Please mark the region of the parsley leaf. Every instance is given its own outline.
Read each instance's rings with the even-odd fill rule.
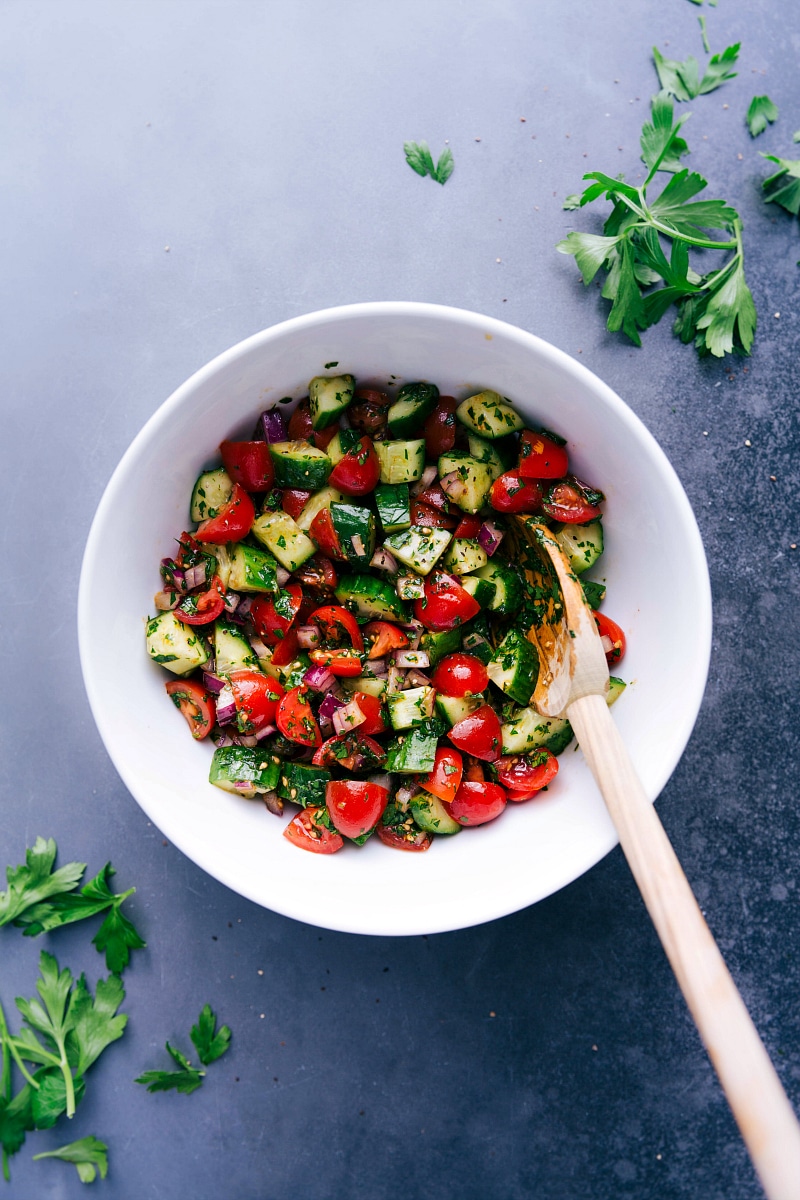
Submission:
[[[57,848],[54,840],[38,837],[33,847],[26,850],[26,863],[6,870],[8,890],[0,894],[0,926],[18,920],[30,908],[58,894],[73,891],[78,885],[87,864],[73,862],[53,871]]]
[[[75,1165],[81,1182],[90,1183],[94,1181],[98,1172],[102,1180],[106,1178],[108,1166],[106,1145],[93,1136],[88,1136],[52,1151],[41,1153],[33,1156],[34,1161],[49,1158],[56,1158]]]
[[[641,345],[640,332],[661,319],[674,304],[678,311],[673,332],[685,342],[693,341],[699,353],[720,357],[735,350],[750,351],[756,326],[756,311],[744,275],[741,224],[737,211],[721,200],[694,199],[708,186],[705,178],[680,166],[680,159],[689,149],[679,132],[690,113],[674,119],[672,98],[663,90],[651,101],[651,118],[643,127],[641,138],[642,157],[650,172],[639,188],[597,171],[583,176],[589,182],[580,201],[581,207],[605,197],[612,205],[601,234],[573,231],[555,247],[561,252],[573,255],[587,286],[602,268],[608,272],[600,294],[613,302],[607,320],[609,331],[623,331],[634,344]],[[733,251],[721,267],[701,276],[690,264],[690,250]],[[648,192],[660,171],[673,176],[654,199]],[[714,229],[726,232],[728,240],[708,236]]]
[[[740,42],[726,48],[721,54],[716,54],[711,57],[701,79],[697,59],[690,54],[684,62],[665,58],[660,52],[657,47],[653,47],[653,58],[662,89],[679,101],[686,101],[711,92],[715,90],[731,79],[735,78],[737,73],[731,69],[737,64],[740,47]]]
[[[766,154],[761,155],[768,160],[778,165],[779,169],[762,182],[762,189],[768,189],[781,180],[785,180],[780,187],[775,187],[771,194],[764,197],[766,203],[776,202],[792,215],[798,215],[800,211],[800,160],[789,160]],[[788,180],[783,179],[788,175]]]
[[[446,146],[439,158],[438,163],[434,164],[430,149],[426,141],[417,142],[409,141],[404,143],[404,151],[407,163],[415,172],[424,177],[428,175],[443,186],[451,176],[454,168],[454,161],[452,151]]]
[[[752,99],[747,112],[746,119],[750,134],[754,138],[761,134],[767,127],[768,123],[774,123],[779,115],[779,111],[776,105],[766,96],[756,96]]]
[[[136,1078],[135,1082],[147,1086],[148,1092],[154,1092],[174,1090],[184,1094],[190,1094],[202,1085],[205,1072],[193,1068],[187,1058],[179,1051],[166,1042],[166,1048],[179,1070],[171,1071],[149,1070]]]
[[[200,1060],[204,1065],[208,1065],[219,1058],[228,1050],[231,1037],[231,1030],[225,1024],[216,1031],[216,1017],[210,1006],[206,1004],[199,1015],[198,1023],[192,1026],[191,1033],[191,1039],[197,1050]]]

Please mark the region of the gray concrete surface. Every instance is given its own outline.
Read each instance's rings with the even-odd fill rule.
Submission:
[[[756,1200],[761,1190],[619,850],[570,887],[533,908],[487,926],[432,938],[366,939],[316,930],[257,908],[211,880],[163,840],[119,782],[96,732],[82,688],[74,623],[82,549],[97,501],[119,457],[149,414],[195,369],[244,336],[284,318],[334,304],[370,299],[422,299],[478,309],[531,330],[578,357],[620,393],[667,450],[695,507],[711,565],[716,629],[708,690],[691,744],[658,804],[661,815],[794,1104],[800,1106],[797,727],[798,565],[798,220],[760,200],[761,150],[800,157],[800,24],[785,0],[721,0],[716,9],[679,0],[556,3],[552,0],[195,1],[4,0],[0,7],[2,117],[2,538],[5,689],[0,820],[2,864],[18,862],[40,832],[95,870],[111,857],[148,945],[125,975],[129,1032],[99,1063],[72,1126],[33,1135],[12,1163],[11,1200],[84,1196],[74,1168],[31,1155],[92,1133],[110,1145],[110,1177],[93,1189],[116,1200],[172,1197],[199,1200]],[[604,329],[606,306],[553,246],[570,228],[596,228],[593,217],[561,210],[587,168],[638,175],[638,135],[656,80],[649,51],[703,57],[697,16],[705,15],[713,51],[742,40],[739,78],[690,104],[690,165],[742,213],[759,329],[752,358],[702,362],[661,323],[638,350]],[[159,1060],[165,1037],[185,1045],[189,1026],[207,999],[234,1030],[233,1047],[195,1096],[149,1095],[131,1080]],[[32,993],[41,944],[94,980],[101,963],[80,925],[34,942],[2,929],[1,1002]],[[456,173],[443,189],[409,171],[401,147],[409,137],[453,147]],[[780,108],[779,121],[754,143],[742,123],[751,96],[767,92]]]

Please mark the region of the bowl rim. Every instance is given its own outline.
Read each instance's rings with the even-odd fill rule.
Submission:
[[[254,891],[219,873],[205,854],[184,851],[179,831],[174,831],[138,793],[136,785],[116,753],[114,739],[108,736],[98,681],[92,669],[90,577],[96,568],[103,532],[130,463],[182,402],[200,385],[253,350],[292,334],[324,324],[360,317],[419,317],[437,321],[454,321],[480,331],[482,335],[509,337],[523,344],[592,392],[600,393],[619,421],[631,428],[658,461],[686,539],[687,571],[694,577],[698,603],[694,636],[697,649],[691,682],[686,691],[680,715],[674,723],[672,739],[677,750],[665,764],[654,786],[646,789],[653,803],[675,770],[691,737],[706,689],[712,646],[712,600],[709,570],[696,517],[681,482],[668,457],[646,425],[609,385],[571,355],[527,330],[498,318],[453,306],[405,300],[381,300],[333,306],[292,317],[251,334],[220,353],[191,374],[154,411],[129,444],[105,486],[86,539],[78,587],[77,612],[79,654],[84,686],[92,713],[106,751],[126,788],[149,818],[188,857],[213,878],[256,904],[305,923],[311,923],[307,912],[295,911],[293,904],[267,903]],[[314,921],[319,927],[378,936],[412,936],[450,931],[495,920],[533,904],[574,881],[604,858],[619,841],[612,826],[610,837],[595,844],[589,859],[572,878],[529,901],[511,908],[499,901],[476,920],[452,920],[425,926],[398,929],[360,928],[348,923]]]

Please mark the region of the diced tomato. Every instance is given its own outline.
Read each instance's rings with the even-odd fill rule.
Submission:
[[[602,513],[597,503],[603,498],[601,494],[587,488],[572,477],[567,480],[561,480],[551,486],[544,497],[541,507],[545,513],[553,519],[566,524],[583,524],[597,519]],[[592,502],[596,496],[598,502]]]
[[[185,596],[174,610],[175,614],[183,623],[191,625],[204,625],[213,621],[223,612],[225,591],[219,576],[214,575],[207,590],[200,593],[191,593]]]
[[[196,680],[173,679],[167,682],[165,686],[167,693],[186,720],[194,739],[201,740],[209,735],[214,726],[216,718],[216,706],[214,698],[210,691]]]
[[[448,747],[441,747],[437,749],[433,769],[429,774],[419,781],[420,787],[445,802],[452,801],[461,785],[463,773],[463,761],[460,753]]]
[[[517,470],[502,473],[492,484],[489,498],[491,506],[497,511],[507,513],[526,513],[533,514],[539,512],[542,506],[542,494],[540,486],[536,482],[522,479]]]
[[[339,833],[349,838],[357,838],[372,830],[383,814],[389,799],[388,789],[367,781],[345,780],[329,782],[326,789],[326,805],[331,820]]]
[[[383,764],[386,758],[386,754],[382,746],[368,735],[361,734],[360,729],[329,738],[315,751],[311,763],[316,766],[339,766],[345,770],[356,771],[364,769],[377,768]]]
[[[296,687],[285,693],[278,703],[276,714],[276,723],[281,733],[290,740],[299,744],[314,747],[320,746],[322,742],[320,731],[303,687]]]
[[[318,665],[326,667],[334,675],[338,677],[353,677],[360,676],[362,672],[362,664],[360,655],[354,650],[346,648],[337,649],[310,649],[309,656],[312,662]]]
[[[428,850],[432,842],[432,836],[428,833],[413,826],[407,828],[403,826],[390,826],[379,824],[375,832],[380,841],[388,847],[404,851],[421,852]]]
[[[370,646],[368,660],[374,660],[384,657],[394,650],[409,646],[409,638],[399,627],[389,622],[381,621],[372,621],[364,626],[363,631]]]
[[[337,572],[331,559],[318,552],[309,559],[295,571],[295,577],[314,592],[330,592],[336,587],[338,580]]]
[[[224,467],[233,482],[238,483],[247,491],[259,493],[268,490],[274,481],[274,469],[268,445],[264,440],[235,442],[226,440],[219,446]]]
[[[320,823],[319,817],[327,818],[326,808],[320,806],[306,808],[296,815],[284,830],[283,835],[295,846],[315,853],[330,854],[340,850],[344,844],[342,837],[336,832],[328,828],[326,824]]]
[[[202,522],[193,536],[200,542],[215,544],[222,544],[238,541],[245,537],[250,530],[255,519],[255,508],[250,497],[240,484],[234,483],[230,499],[217,515]]]
[[[329,477],[329,485],[349,496],[358,496],[365,495],[373,491],[380,479],[380,463],[372,441],[369,437],[363,436],[356,445],[346,453],[333,469]]]
[[[507,755],[500,758],[494,764],[497,774],[498,782],[509,791],[509,799],[517,801],[528,798],[534,793],[547,786],[557,774],[559,769],[558,759],[546,748],[541,747],[525,755]]]
[[[292,519],[296,519],[302,511],[306,504],[313,494],[313,492],[300,489],[284,489],[282,495],[282,502],[281,507]]]
[[[478,783],[464,782],[460,787],[454,799],[447,807],[454,819],[463,825],[479,825],[490,821],[500,816],[506,808],[507,797],[503,788],[496,784],[482,782]]]
[[[324,430],[313,431],[311,439],[316,448],[322,450],[326,450],[329,444],[340,430],[338,422],[328,426]]]
[[[412,500],[410,506],[410,517],[412,526],[451,529],[457,524],[457,519],[450,516],[444,512],[440,511],[417,500]]]
[[[462,697],[469,695],[476,695],[484,691],[488,683],[488,673],[485,665],[475,656],[461,652],[456,652],[443,657],[438,664],[431,678],[432,685],[445,696]]]
[[[595,611],[593,615],[601,637],[609,639],[610,645],[605,650],[606,658],[609,666],[615,666],[623,657],[626,650],[626,637],[621,627],[603,613]]]
[[[287,440],[310,440],[313,432],[313,428],[309,398],[301,400],[289,418],[287,430]]]
[[[328,647],[336,647],[349,646],[361,653],[364,649],[364,640],[355,617],[344,607],[337,605],[327,605],[316,609],[309,616],[309,624],[317,625],[322,630],[323,640]]]
[[[380,408],[386,408],[392,403],[391,398],[388,394],[377,389],[366,387],[357,387],[354,392],[354,400],[360,401],[374,405]]]
[[[436,460],[441,455],[453,449],[456,436],[456,426],[455,411],[457,403],[454,397],[446,396],[440,396],[436,407],[426,420],[424,426],[424,434],[426,445],[426,458]]]
[[[298,615],[303,597],[302,588],[297,584],[289,584],[274,597],[257,595],[252,601],[249,614],[257,633],[268,645],[273,646],[282,641]]]
[[[517,472],[522,479],[560,479],[568,473],[568,454],[565,446],[561,445],[546,435],[529,430],[523,430],[520,441],[520,457]]]
[[[465,623],[480,611],[480,605],[467,591],[450,576],[443,573],[435,571],[425,578],[424,597],[415,601],[415,616],[425,627],[434,631],[449,630]]]
[[[286,667],[296,659],[299,649],[299,645],[296,630],[292,627],[285,635],[283,639],[277,643],[273,652],[271,662],[274,667]]]
[[[357,727],[359,735],[372,735],[379,734],[385,731],[386,727],[382,714],[382,708],[380,700],[376,697],[370,694],[362,692],[356,692],[353,697],[364,715],[365,721]]]
[[[337,534],[334,527],[330,509],[324,507],[315,516],[311,523],[309,531],[311,537],[323,554],[330,558],[346,562],[346,556],[343,551]]]
[[[492,762],[499,758],[502,741],[501,725],[497,715],[489,704],[485,704],[455,724],[449,734],[451,741],[460,749],[484,761]]]
[[[416,499],[423,504],[446,514],[450,513],[451,509],[451,504],[448,498],[438,483],[432,485],[418,493]]]
[[[253,734],[273,724],[278,703],[285,694],[283,686],[275,679],[259,672],[248,670],[240,670],[229,673],[228,680],[236,705],[238,729],[242,734]]]
[[[477,539],[482,523],[481,517],[468,515],[461,519],[454,532],[454,537],[458,539]]]

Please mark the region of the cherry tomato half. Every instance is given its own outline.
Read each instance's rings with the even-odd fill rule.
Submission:
[[[432,528],[453,529],[457,523],[457,519],[450,516],[446,513],[417,500],[412,500],[410,506],[410,515],[411,525]]]
[[[281,507],[292,519],[296,519],[302,511],[306,504],[313,494],[313,492],[300,489],[287,489],[282,491]]]
[[[278,703],[285,694],[283,686],[275,679],[259,672],[247,670],[239,670],[230,673],[228,677],[229,685],[236,705],[238,730],[244,734],[254,734],[274,722]]]
[[[345,770],[354,771],[365,769],[377,769],[385,762],[386,754],[382,746],[368,735],[361,734],[359,729],[329,738],[315,751],[311,763],[316,766],[338,766]]]
[[[517,470],[502,473],[492,484],[489,498],[491,506],[497,511],[507,513],[525,513],[532,514],[540,511],[542,506],[542,490],[536,482],[522,479]]]
[[[185,595],[174,611],[176,616],[185,624],[194,625],[204,625],[213,621],[223,612],[225,592],[220,577],[214,574],[208,589],[201,593],[194,593]]]
[[[302,588],[296,584],[289,584],[275,596],[256,595],[252,602],[249,613],[257,633],[270,646],[276,645],[283,639],[297,617],[303,597]]]
[[[415,600],[415,617],[427,628],[434,631],[442,631],[455,628],[469,620],[480,611],[480,605],[467,591],[450,576],[435,571],[425,578],[423,598]]]
[[[468,539],[472,540],[477,539],[482,523],[481,517],[468,515],[461,519],[454,532],[454,537],[460,539]]]
[[[445,696],[460,697],[479,694],[484,691],[488,683],[488,673],[485,665],[476,657],[467,653],[457,652],[442,657],[431,678],[432,685]]]
[[[460,749],[484,761],[492,762],[499,758],[502,741],[501,725],[498,716],[490,706],[485,704],[455,724],[449,734],[451,741]]]
[[[374,490],[380,478],[380,463],[372,441],[369,437],[364,436],[344,456],[335,466],[329,477],[329,486],[334,488],[350,496],[366,495]]]
[[[356,677],[362,675],[362,664],[360,655],[354,650],[347,648],[337,648],[333,649],[312,649],[309,653],[310,660],[317,665],[326,667],[332,674],[338,677]]]
[[[463,772],[463,759],[459,752],[448,747],[439,747],[436,752],[434,766],[431,772],[419,781],[419,786],[445,802],[452,802],[462,782]]]
[[[283,667],[287,666],[295,660],[299,651],[299,646],[296,629],[291,627],[282,640],[277,643],[273,652],[271,662],[274,667]]]
[[[225,470],[233,482],[238,483],[248,492],[264,492],[270,488],[274,480],[274,469],[268,445],[264,440],[256,441],[224,441],[220,446],[220,452]]]
[[[456,424],[455,411],[457,403],[454,397],[446,396],[440,396],[436,408],[427,418],[424,425],[424,434],[426,445],[426,458],[435,460],[454,448],[456,436]]]
[[[464,782],[460,787],[454,799],[447,807],[453,818],[462,825],[479,825],[490,821],[500,816],[506,808],[507,797],[503,788],[496,784],[484,782]]]
[[[327,605],[315,609],[309,616],[308,623],[319,627],[322,632],[323,640],[328,648],[348,646],[361,653],[364,648],[364,641],[355,617],[344,607],[337,605]]]
[[[439,484],[435,484],[424,489],[417,495],[416,499],[423,504],[429,507],[436,509],[442,513],[449,514],[451,510],[451,503]]]
[[[626,637],[621,627],[603,613],[595,611],[593,615],[599,631],[601,638],[609,638],[611,645],[605,650],[607,663],[611,666],[616,665],[624,656],[626,649]]]
[[[373,660],[382,658],[394,650],[409,646],[409,638],[400,628],[390,622],[380,621],[372,621],[364,626],[363,631],[370,645],[368,659]]]
[[[326,824],[320,823],[319,818],[327,815],[324,806],[306,808],[298,813],[284,830],[282,835],[294,845],[305,850],[321,854],[330,854],[342,849],[344,843],[342,837],[336,832],[328,828]]]
[[[357,692],[351,697],[358,705],[364,715],[365,719],[363,723],[357,727],[358,734],[368,736],[383,733],[387,727],[383,719],[381,702],[378,698],[367,693]]]
[[[249,531],[255,519],[255,509],[251,498],[239,483],[234,483],[230,499],[215,517],[208,519],[201,523],[194,535],[197,541],[214,544],[222,544],[241,540]]]
[[[495,762],[498,782],[509,791],[509,799],[516,800],[525,798],[547,786],[557,774],[559,769],[558,759],[542,746],[526,755],[507,755],[500,758]]]
[[[432,835],[413,826],[406,827],[401,825],[390,826],[379,824],[376,829],[376,835],[383,844],[389,847],[403,851],[420,852],[428,850],[432,842]]]
[[[357,838],[372,830],[383,814],[389,799],[388,789],[367,781],[344,780],[329,782],[326,788],[326,804],[330,818],[339,833],[349,838]]]
[[[287,430],[288,440],[308,440],[319,449],[324,450],[339,430],[338,421],[322,431],[314,431],[310,409],[309,399],[305,398],[297,406],[289,419]]]
[[[320,731],[307,698],[305,688],[300,686],[291,689],[279,701],[276,713],[276,723],[280,732],[288,739],[299,744],[314,747],[320,746],[322,742]]]
[[[314,593],[326,593],[331,591],[337,586],[338,578],[336,570],[331,559],[318,552],[299,567],[295,572],[296,578]]]
[[[309,530],[309,534],[321,552],[329,558],[341,561],[347,560],[334,527],[330,509],[324,508],[319,511],[312,520]]]
[[[561,479],[568,473],[568,454],[565,446],[561,445],[543,433],[537,433],[531,430],[524,430],[520,440],[520,457],[517,472],[522,479]]]
[[[192,680],[174,679],[166,683],[165,688],[167,693],[186,720],[194,739],[201,740],[207,736],[214,727],[216,716],[216,705],[212,694],[199,682]]]
[[[550,487],[541,504],[543,511],[553,519],[566,524],[583,524],[597,519],[601,514],[600,508],[595,504],[591,504],[576,481],[561,480]]]

